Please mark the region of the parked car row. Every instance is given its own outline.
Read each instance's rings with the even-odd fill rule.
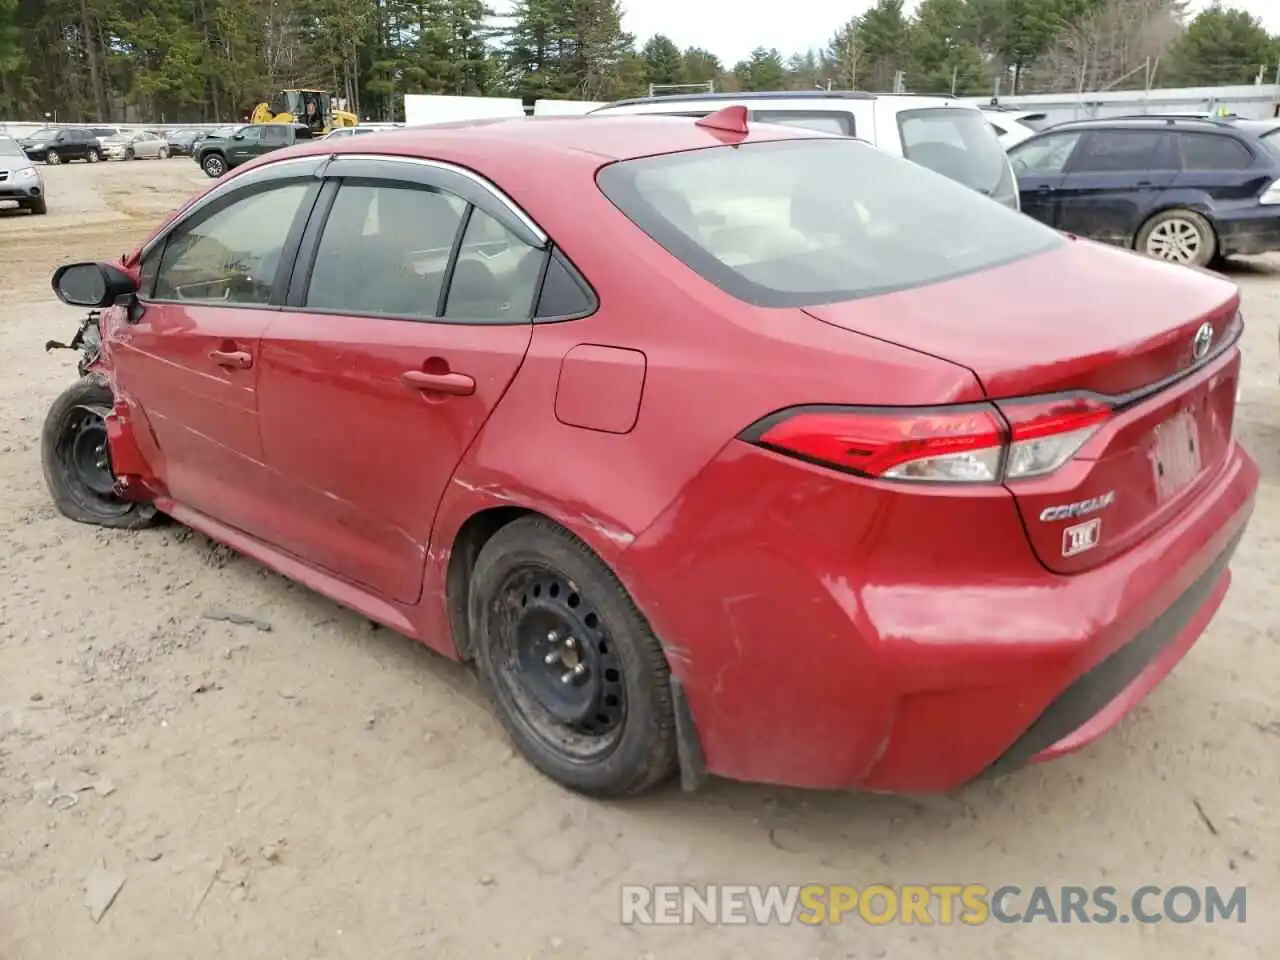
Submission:
[[[171,129],[163,132],[112,127],[47,127],[28,134],[19,141],[23,150],[30,159],[52,165],[75,161],[94,163],[104,160],[164,159],[173,156],[190,156],[196,144],[210,134],[211,130],[188,128]]]

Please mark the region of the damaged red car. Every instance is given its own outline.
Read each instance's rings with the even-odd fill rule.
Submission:
[[[1233,437],[1242,323],[1238,290],[1224,279],[1061,235],[946,178],[851,138],[748,122],[735,108],[705,118],[627,117],[490,122],[398,131],[275,152],[215,183],[121,261],[64,265],[52,281],[63,302],[93,308],[76,338],[84,375],[51,408],[42,446],[48,486],[60,510],[75,521],[135,529],[171,517],[447,656],[473,661],[512,740],[537,768],[569,788],[598,796],[637,793],[678,772],[688,788],[710,775],[812,787],[934,792],[1064,754],[1098,738],[1157,685],[1201,635],[1229,588],[1228,563],[1250,516],[1259,472]]]

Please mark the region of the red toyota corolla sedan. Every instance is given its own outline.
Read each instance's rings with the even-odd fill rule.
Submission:
[[[53,405],[44,434],[45,473],[58,507],[73,520],[130,528],[170,516],[448,656],[473,660],[511,737],[531,762],[559,783],[596,796],[639,792],[679,770],[687,787],[707,774],[812,787],[936,791],[1069,752],[1102,735],[1163,679],[1201,634],[1228,590],[1228,562],[1249,518],[1259,473],[1232,435],[1242,327],[1237,288],[1221,278],[1063,236],[939,175],[854,140],[779,125],[751,129],[733,108],[703,119],[625,117],[491,122],[400,131],[276,152],[217,182],[120,263],[67,265],[53,279],[63,301],[95,308],[78,337],[86,376]]]

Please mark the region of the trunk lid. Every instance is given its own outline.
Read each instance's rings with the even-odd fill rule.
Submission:
[[[1034,551],[1049,569],[1068,574],[1098,566],[1142,540],[1188,504],[1226,460],[1230,449],[1240,362],[1238,349],[1222,349],[1238,336],[1239,293],[1234,284],[1210,274],[1167,264],[1085,241],[1073,240],[1054,251],[960,279],[890,295],[805,308],[816,319],[957,363],[971,369],[997,407],[1001,400],[1080,391],[1105,395],[1116,410],[1066,465],[1046,476],[1009,482]]]

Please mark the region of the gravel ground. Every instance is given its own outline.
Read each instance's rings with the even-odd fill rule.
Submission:
[[[938,798],[811,793],[718,782],[695,796],[672,789],[628,803],[594,803],[560,791],[516,757],[467,672],[182,528],[119,535],[72,524],[56,515],[40,478],[38,430],[49,402],[75,377],[71,354],[41,352],[45,338],[70,336],[79,316],[48,295],[49,270],[69,258],[118,256],[205,179],[187,159],[47,169],[51,214],[0,213],[0,544],[0,957],[6,960],[179,958],[479,958],[483,957],[822,958],[1206,958],[1275,957],[1280,886],[1280,566],[1280,391],[1277,387],[1280,259],[1231,266],[1243,289],[1249,325],[1239,433],[1264,470],[1257,512],[1235,564],[1234,588],[1205,637],[1169,680],[1119,729],[1081,755]],[[1144,884],[1248,886],[1245,924],[895,926],[621,927],[620,884],[667,883],[1112,884],[1124,893]],[[85,880],[102,870],[126,881],[98,924],[85,906]],[[270,632],[206,618],[211,610],[229,610],[270,623]]]

